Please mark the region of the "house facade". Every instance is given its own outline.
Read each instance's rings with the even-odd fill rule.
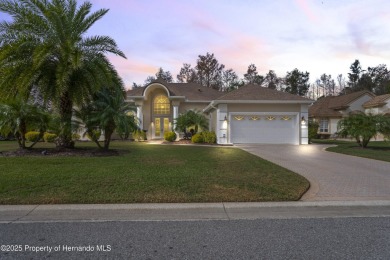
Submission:
[[[364,109],[366,114],[379,114],[390,115],[390,94],[384,94],[386,95],[382,95],[374,97],[374,98],[367,102],[363,104]]]
[[[165,131],[173,131],[175,127],[175,120],[180,114],[190,110],[202,111],[209,120],[209,130],[215,132],[217,136],[217,143],[222,144],[247,143],[297,144],[308,144],[308,136],[307,122],[308,118],[308,107],[314,101],[302,97],[254,85],[248,85],[228,93],[222,92],[193,83],[169,83],[162,81],[154,81],[145,87],[133,89],[127,92],[127,101],[137,106],[137,116],[140,128],[146,131],[148,139],[162,139]],[[184,133],[176,133],[180,136]]]
[[[358,111],[365,112],[364,104],[372,100],[375,96],[374,94],[368,91],[361,91],[339,96],[333,96],[323,97],[317,100],[313,105],[309,107],[309,119],[318,122],[319,124],[318,134],[325,136],[329,136],[333,135],[338,131],[337,127],[338,123],[342,118],[348,116],[352,112]]]

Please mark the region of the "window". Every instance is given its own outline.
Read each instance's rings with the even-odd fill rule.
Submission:
[[[329,120],[325,118],[321,118],[323,119],[320,119],[319,126],[319,132],[324,133],[325,133],[329,132],[328,121]]]
[[[153,106],[153,110],[154,114],[164,115],[166,114],[170,114],[170,104],[169,100],[166,96],[160,95],[154,98]]]

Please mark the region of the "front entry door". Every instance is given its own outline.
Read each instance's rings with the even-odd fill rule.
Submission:
[[[169,130],[169,118],[165,117],[156,117],[154,121],[155,125],[155,132],[154,137],[157,138],[163,138],[164,134],[164,132],[168,132]]]

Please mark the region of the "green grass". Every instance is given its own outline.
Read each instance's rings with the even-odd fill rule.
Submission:
[[[355,156],[373,159],[390,162],[390,142],[380,141],[373,141],[369,143],[367,148],[362,148],[355,142],[351,141],[325,140],[313,140],[313,143],[328,144],[333,144],[338,145],[334,147],[330,147],[326,149],[328,151],[345,154]]]
[[[240,202],[249,201],[281,201],[298,200],[309,187],[309,182],[303,177],[292,172],[239,149],[224,147],[211,147],[168,145],[152,145],[144,143],[120,142],[113,142],[111,148],[126,151],[119,156],[103,157],[56,157],[48,156],[0,157],[0,204],[50,204],[73,203],[133,203],[180,202]],[[17,147],[15,142],[0,142],[0,151],[9,151]],[[94,146],[89,143],[78,143],[77,146]],[[52,145],[41,143],[37,147],[52,147]]]

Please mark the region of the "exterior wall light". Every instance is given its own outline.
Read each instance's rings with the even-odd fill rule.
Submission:
[[[301,121],[301,125],[306,125],[306,120],[304,116],[302,116]]]

